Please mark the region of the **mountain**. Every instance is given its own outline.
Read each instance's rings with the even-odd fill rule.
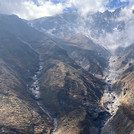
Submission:
[[[80,34],[75,34],[62,39],[57,39],[56,37],[55,41],[59,44],[58,45],[67,51],[69,56],[80,66],[87,71],[88,71],[93,74],[99,77],[100,75],[102,78],[105,69],[107,68],[108,64],[108,59],[110,56],[111,55],[109,51],[104,48],[104,47],[100,45],[95,43],[86,36],[82,34],[78,33]]]
[[[133,133],[134,129],[134,124],[133,119],[134,115],[133,108],[134,103],[133,99],[134,89],[134,59],[133,61],[134,57],[134,44],[131,44],[131,45],[125,48],[120,48],[118,49],[117,60],[116,66],[117,66],[116,71],[120,73],[117,81],[114,85],[114,91],[118,94],[120,102],[121,103],[117,112],[107,123],[103,130],[103,132],[104,134],[110,132],[118,134]]]
[[[65,12],[65,13],[58,15],[50,17],[45,17],[34,20],[28,21],[27,23],[31,26],[40,31],[53,37],[60,38],[68,37],[69,36],[80,33],[86,36],[96,43],[97,44],[99,44],[108,49],[113,49],[113,50],[120,46],[127,46],[133,43],[134,42],[133,37],[133,21],[134,23],[133,15],[134,15],[131,11],[127,11],[130,13],[129,16],[124,8],[119,8],[114,11],[110,11],[106,10],[104,13],[98,12],[94,13],[90,13],[86,16],[82,16],[76,11]]]
[[[76,11],[68,12],[52,17],[47,17],[29,21],[23,20],[14,15],[0,15],[0,97],[0,133],[12,134],[91,134],[132,134],[134,130],[133,86],[134,60],[133,42],[130,46],[129,41],[128,41],[126,46],[125,42],[120,45],[118,44],[129,38],[123,38],[118,43],[115,37],[118,35],[120,40],[127,32],[126,28],[129,23],[120,18],[121,16],[122,9],[120,8],[112,12],[106,11],[103,13],[98,12],[93,14],[89,13],[85,18],[79,15]],[[116,41],[116,49],[111,49]],[[125,33],[122,35],[120,37],[120,33]],[[133,23],[133,19],[129,22]]]
[[[118,18],[120,14],[120,10],[122,9],[118,9],[113,12],[108,11],[108,10],[103,13],[98,12],[93,14],[89,13],[86,18],[83,17],[78,14],[77,11],[67,12],[53,17],[49,17],[41,18],[27,22],[33,27],[34,27],[40,31],[46,33],[56,36],[62,36],[60,37],[71,35],[69,34],[74,34],[80,31],[82,32],[91,30],[90,31],[93,33],[93,37],[96,33],[96,35],[100,34],[104,31],[108,32],[112,32],[114,28],[117,28],[121,30],[124,28],[124,23],[121,21],[116,21],[116,18]]]
[[[33,40],[35,41],[43,37],[43,34],[32,28],[27,25],[24,20],[20,19],[18,16],[14,15],[0,15],[0,29],[5,31],[14,35],[22,40],[29,42],[27,41],[33,41]]]
[[[34,51],[26,44],[22,42],[15,36],[3,30],[0,30],[0,133],[10,134],[9,133],[15,134],[34,133],[48,133],[51,129],[51,121],[40,109],[33,98],[32,97],[28,89],[27,85],[31,82],[31,78],[38,67],[38,54]]]
[[[15,16],[0,15],[2,21],[0,22],[1,26],[1,32],[0,36],[1,46],[0,52],[1,51],[0,57],[5,65],[1,70],[7,68],[8,72],[13,75],[7,74],[8,78],[3,76],[2,77],[3,81],[7,79],[8,83],[7,85],[4,81],[2,85],[8,87],[7,92],[15,93],[11,95],[11,99],[7,101],[10,103],[5,104],[10,95],[3,93],[8,97],[3,99],[4,103],[4,110],[9,112],[7,114],[2,112],[0,120],[1,120],[1,132],[4,128],[4,133],[51,133],[54,126],[55,126],[53,118],[56,118],[58,124],[55,133],[63,133],[67,131],[75,133],[88,133],[89,131],[92,133],[99,132],[102,125],[103,120],[100,120],[101,113],[106,118],[108,113],[98,104],[103,94],[103,88],[104,82],[101,80],[93,76],[93,75],[82,68],[68,55],[69,53],[54,39],[45,34],[41,33],[33,28],[28,26],[25,21]],[[34,75],[38,70],[40,62],[42,63],[42,69],[40,74],[38,78],[40,89],[40,98],[38,99],[33,96],[35,95],[31,93],[29,89],[31,84],[33,80]],[[2,92],[6,91],[6,87],[1,87]],[[46,112],[44,107],[46,107],[50,113]],[[8,117],[5,123],[3,119],[8,116]],[[6,110],[11,107],[13,110]],[[6,75],[6,70],[2,74]],[[12,100],[15,104],[12,106]],[[8,23],[10,19],[12,23]],[[12,107],[16,107],[14,111]],[[12,122],[8,120],[12,118]],[[16,123],[18,119],[20,123]],[[102,50],[106,50],[103,47]],[[12,89],[12,83],[14,87]],[[51,112],[52,116],[49,116]],[[100,46],[96,45],[97,46],[101,48]],[[18,100],[16,103],[16,99]],[[98,122],[100,125],[98,126]],[[85,118],[88,117],[89,119]]]
[[[104,85],[103,81],[102,81],[95,77],[91,74],[84,70],[79,66],[69,57],[67,53],[64,49],[59,47],[55,42],[45,41],[40,41],[32,45],[32,47],[40,53],[42,58],[43,68],[41,72],[40,78],[41,92],[41,102],[52,111],[53,115],[58,120],[58,124],[57,129],[55,133],[57,134],[64,133],[87,133],[92,132],[90,133],[98,132],[101,126],[102,121],[99,119],[99,115],[103,114],[105,118],[106,115],[107,117],[107,112],[101,107],[100,107],[98,103],[103,93],[103,85]],[[101,123],[98,127],[97,123]]]
[[[133,133],[134,129],[133,116],[133,85],[133,61],[134,57],[133,53],[133,44],[131,45],[129,44],[133,43],[132,34],[133,32],[129,29],[133,29],[133,18],[127,19],[123,19],[122,12],[123,8],[120,8],[112,12],[106,11],[103,13],[98,12],[93,14],[89,14],[84,18],[74,11],[65,13],[52,17],[48,17],[30,21],[29,24],[36,29],[51,36],[56,43],[67,52],[68,56],[75,61],[75,63],[81,67],[88,72],[92,74],[100,79],[104,79],[106,83],[103,87],[103,94],[99,101],[104,108],[111,114],[111,116],[104,125],[101,129],[101,133],[106,134],[111,134],[109,133],[118,134],[129,134]],[[89,132],[92,133],[99,133],[95,131],[93,132],[89,131],[83,131],[83,133]],[[46,81],[45,85],[51,79],[55,78],[51,77]],[[64,106],[67,102],[62,101]],[[60,64],[61,65],[57,67],[65,66]],[[64,78],[61,74],[62,77],[60,81]],[[53,66],[48,69],[54,68]],[[49,89],[53,91],[53,88]],[[87,115],[86,119],[89,119]],[[79,80],[79,76],[77,79]],[[92,119],[92,123],[94,122]],[[56,75],[59,76],[59,74]]]

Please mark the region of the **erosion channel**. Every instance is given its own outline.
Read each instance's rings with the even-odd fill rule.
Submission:
[[[115,93],[113,86],[116,81],[118,78],[119,74],[118,73],[120,72],[116,71],[116,66],[117,56],[112,55],[109,59],[109,66],[106,72],[104,79],[106,83],[106,84],[104,88],[105,89],[104,92],[103,96],[101,100],[102,105],[106,111],[110,114],[110,116],[106,121],[103,126],[105,126],[109,121],[116,113],[120,104],[119,99],[118,100],[119,96]],[[101,129],[103,129],[102,127]]]
[[[42,65],[44,64],[41,62],[41,59],[39,63],[39,68],[37,72],[35,74],[32,79],[33,79],[33,81],[30,87],[30,91],[31,91],[36,101],[36,102],[42,111],[51,119],[53,123],[53,127],[50,133],[50,134],[54,134],[55,130],[56,132],[57,126],[57,119],[53,117],[47,108],[41,103],[40,98],[40,89],[39,80],[39,76],[43,67]]]

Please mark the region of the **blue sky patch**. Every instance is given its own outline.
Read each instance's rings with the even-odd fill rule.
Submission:
[[[111,9],[113,8],[117,8],[127,6],[129,5],[129,2],[122,2],[119,0],[110,0],[109,4],[106,6]]]

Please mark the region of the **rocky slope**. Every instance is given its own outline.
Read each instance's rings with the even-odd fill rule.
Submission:
[[[60,39],[56,38],[55,40],[58,44],[61,47],[66,50],[69,56],[80,66],[85,70],[91,73],[97,77],[99,77],[99,78],[104,76],[103,72],[108,66],[108,60],[111,54],[110,53],[110,52],[100,45],[99,45],[95,43],[87,37],[85,35],[78,33],[80,34],[75,34],[62,39]]]
[[[32,47],[40,53],[43,63],[43,68],[41,72],[40,79],[40,83],[41,87],[40,88],[41,96],[40,100],[52,113],[55,118],[57,118],[58,124],[57,129],[54,134],[59,134],[64,133],[68,134],[89,133],[99,133],[100,129],[102,126],[103,122],[108,114],[100,105],[100,100],[103,93],[103,88],[104,82],[103,82],[99,79],[95,77],[91,74],[84,70],[79,66],[69,57],[67,53],[64,49],[59,47],[55,42],[49,39],[45,40],[42,40],[32,44]]]
[[[28,46],[22,42],[13,35],[8,32],[1,29],[0,32],[0,133],[3,134],[17,134],[22,133],[20,134],[32,133],[36,134],[45,133],[50,133],[50,131],[52,124],[51,120],[42,112],[31,96],[27,86],[31,82],[31,78],[35,71],[37,70],[38,66],[38,54],[34,51]]]
[[[134,63],[134,46],[133,44],[128,47],[124,48],[119,47],[115,54],[111,55],[106,52],[102,47],[95,45],[98,44],[93,42],[89,39],[94,39],[94,41],[99,42],[104,46],[113,50],[119,45],[126,45],[130,42],[128,34],[131,34],[127,30],[131,25],[133,19],[124,20],[120,18],[121,9],[118,9],[113,12],[106,11],[103,13],[88,14],[86,18],[82,18],[75,12],[67,13],[59,15],[52,17],[43,18],[31,21],[30,24],[37,29],[52,36],[59,46],[65,50],[66,50],[70,58],[71,58],[81,67],[85,70],[91,73],[99,78],[103,77],[106,83],[103,87],[104,93],[100,101],[101,105],[105,110],[111,114],[111,116],[107,121],[102,129],[101,133],[108,134],[129,134],[134,133],[133,128],[134,128],[133,119],[133,89]],[[64,74],[61,78],[59,83],[57,79],[63,72],[66,72],[66,65],[60,62],[56,63],[59,64],[55,67],[56,62],[54,60],[54,63],[46,69],[45,75],[47,75],[48,77],[47,70],[51,72],[51,71],[56,70],[57,75],[53,78],[53,72],[46,82],[49,85],[48,81],[52,80],[52,81],[56,79],[55,85],[59,84],[58,85],[58,91],[60,85],[62,88],[66,79],[62,80],[66,75]],[[80,84],[81,79],[75,75],[76,79],[78,79]],[[108,60],[110,56],[112,56],[109,61],[109,68],[108,65]],[[82,35],[83,34],[88,36],[88,38]],[[55,40],[55,37],[60,38]],[[63,105],[66,103],[63,100]],[[81,34],[78,34],[81,30]],[[98,133],[94,131],[93,133]],[[101,50],[100,52],[97,50]],[[51,54],[52,58],[54,58]],[[91,122],[93,123],[93,119]]]
[[[59,45],[49,37],[41,33],[30,27],[22,20],[15,16],[6,16],[2,15],[0,18],[2,21],[0,22],[1,28],[1,50],[0,48],[1,53],[0,56],[5,65],[7,65],[2,68],[9,68],[8,72],[12,74],[11,79],[9,76],[9,79],[14,86],[13,89],[10,83],[3,83],[4,87],[5,85],[11,89],[7,92],[13,92],[12,98],[9,102],[14,98],[14,100],[18,99],[14,106],[10,104],[7,106],[6,104],[6,99],[3,99],[5,108],[14,107],[18,110],[8,110],[9,117],[7,120],[8,124],[5,122],[1,121],[1,126],[6,126],[6,128],[9,128],[7,133],[26,133],[53,133],[49,131],[51,131],[53,126],[54,120],[51,120],[50,115],[44,112],[44,106],[51,111],[51,117],[56,119],[58,124],[55,133],[69,133],[67,134],[76,133],[98,133],[102,125],[103,120],[101,118],[107,115],[104,110],[100,105],[100,100],[103,93],[103,82],[86,71],[76,64],[73,59],[71,59],[65,49]],[[38,99],[31,95],[28,90],[32,83],[34,83],[32,76],[37,72],[39,65],[39,59],[38,55],[39,53],[42,60],[42,69],[39,76],[38,83],[40,87],[40,98]],[[0,120],[8,116],[3,113]],[[0,91],[6,91],[3,86]],[[11,21],[10,28],[9,28],[9,20]],[[12,118],[12,123],[8,120]],[[2,77],[4,80],[8,78]],[[7,74],[5,70],[4,75]],[[5,95],[9,98],[8,94]],[[11,112],[13,116],[10,116]],[[18,119],[19,123],[16,123]],[[4,128],[2,127],[1,132]],[[38,36],[35,38],[33,37]]]
[[[99,12],[93,13],[89,13],[86,18],[78,14],[77,11],[67,12],[66,12],[62,14],[50,17],[45,17],[34,20],[32,20],[28,22],[31,26],[36,28],[37,29],[42,32],[47,33],[53,36],[60,37],[64,37],[69,36],[73,34],[79,33],[81,30],[81,33],[87,33],[93,37],[99,37],[99,36],[104,34],[105,36],[105,33],[109,33],[113,32],[116,27],[119,30],[123,30],[125,26],[125,23],[121,20],[117,21],[116,19],[119,17],[121,9],[120,8],[112,12],[108,11],[108,10],[103,13]]]
[[[43,37],[44,35],[39,32],[36,30],[30,27],[26,24],[24,20],[20,19],[18,16],[14,15],[0,15],[0,29],[5,31],[9,33],[14,35],[20,39],[28,42],[31,41],[35,40],[33,41],[35,41]]]
[[[133,105],[133,97],[134,91],[133,93],[134,83],[134,77],[133,73],[134,67],[133,69],[134,60],[133,62],[134,56],[133,58],[134,54],[133,49],[134,45],[133,44],[128,47],[124,48],[119,48],[116,53],[118,58],[116,62],[115,61],[116,71],[119,72],[118,76],[118,80],[116,80],[114,86],[113,85],[114,91],[118,97],[118,100],[120,103],[118,110],[110,120],[108,120],[103,129],[103,132],[101,133],[107,134],[105,133],[118,134],[124,134],[128,133],[129,134],[133,134],[134,130],[134,123],[133,116],[134,118]]]
[[[111,55],[109,51],[94,42],[83,34],[74,34],[70,36],[66,35],[66,38],[52,38],[28,26],[25,21],[20,19],[16,16],[11,16],[1,15],[0,18],[0,81],[0,133],[14,133],[49,134],[98,134],[102,133],[107,134],[132,134],[134,130],[134,125],[133,121],[134,113],[133,105],[134,67],[134,54],[133,50],[134,46],[133,44],[125,48],[119,48],[114,55],[110,58]],[[121,10],[117,10],[112,13],[107,11],[102,14],[98,13],[92,16],[96,23],[99,18],[103,21],[103,17],[108,18],[108,16],[117,17],[120,11]],[[104,23],[104,25],[100,24],[99,23],[98,28],[94,22],[93,28],[98,29],[100,26],[99,33],[103,28],[109,33],[114,28],[118,26],[122,26],[121,31],[123,28],[123,23],[114,23],[113,28],[111,22],[108,26]],[[64,19],[60,16],[54,18],[47,18],[41,22],[58,19],[57,21]],[[67,14],[66,20],[70,21]],[[37,24],[41,21],[35,20]],[[64,32],[65,28],[60,31]],[[39,56],[41,60],[40,63]]]

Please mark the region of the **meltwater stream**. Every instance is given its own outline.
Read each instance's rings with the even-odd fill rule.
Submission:
[[[42,64],[41,60],[39,64],[39,69],[35,74],[33,77],[33,81],[31,85],[30,90],[32,93],[34,97],[35,98],[38,105],[43,112],[52,120],[53,124],[53,128],[50,133],[50,134],[54,134],[55,130],[56,132],[57,126],[57,119],[53,117],[46,107],[40,102],[40,92],[39,79],[38,78],[40,74],[43,67]]]

